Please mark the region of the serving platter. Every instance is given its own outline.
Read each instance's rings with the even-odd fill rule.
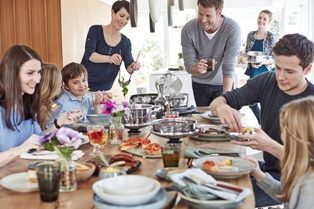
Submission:
[[[162,156],[161,154],[153,155],[147,154],[143,149],[139,148],[129,148],[131,149],[122,150],[122,151],[138,156],[145,158],[161,158]]]

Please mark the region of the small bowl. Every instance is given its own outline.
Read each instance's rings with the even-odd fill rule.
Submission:
[[[87,118],[91,123],[96,124],[108,124],[110,123],[112,119],[111,115],[99,114],[90,114],[86,115]]]
[[[95,165],[91,163],[81,163],[81,164],[86,166],[90,169],[79,170],[78,168],[76,171],[76,175],[77,181],[84,181],[91,177],[95,170]]]
[[[125,176],[119,176],[111,178],[106,178],[98,181],[94,183],[92,187],[94,192],[103,200],[109,203],[124,206],[130,206],[142,204],[147,202],[153,198],[157,194],[160,189],[160,184],[157,180],[149,178],[144,176],[132,175]],[[127,194],[114,194],[105,192],[103,188],[108,188],[108,184],[116,186],[116,191],[128,191],[131,193]],[[136,189],[141,190],[143,186],[147,191],[147,187],[143,185],[141,181],[152,182],[153,188],[146,192],[138,194],[134,194],[134,192],[137,193]]]

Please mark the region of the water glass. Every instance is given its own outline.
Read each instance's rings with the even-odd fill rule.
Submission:
[[[177,167],[179,166],[180,152],[181,143],[170,143],[168,142],[162,146],[162,154],[163,164],[165,168],[168,167]]]
[[[57,200],[59,195],[60,175],[60,163],[56,162],[44,162],[37,165],[37,176],[39,188],[39,192],[41,200],[44,202],[52,202]]]

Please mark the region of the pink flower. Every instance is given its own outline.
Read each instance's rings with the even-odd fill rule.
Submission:
[[[105,114],[112,114],[116,108],[116,103],[114,100],[113,102],[110,100],[108,100],[104,102],[103,105],[102,113]]]

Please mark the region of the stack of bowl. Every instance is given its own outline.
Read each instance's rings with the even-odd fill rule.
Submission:
[[[167,196],[166,192],[162,189],[159,182],[154,179],[143,176],[135,175],[128,175],[126,176],[120,176],[109,178],[102,179],[94,183],[92,188],[95,194],[94,197],[94,203],[97,208],[105,208],[111,206],[119,206],[129,208],[141,206],[141,208],[162,208],[166,202]]]

